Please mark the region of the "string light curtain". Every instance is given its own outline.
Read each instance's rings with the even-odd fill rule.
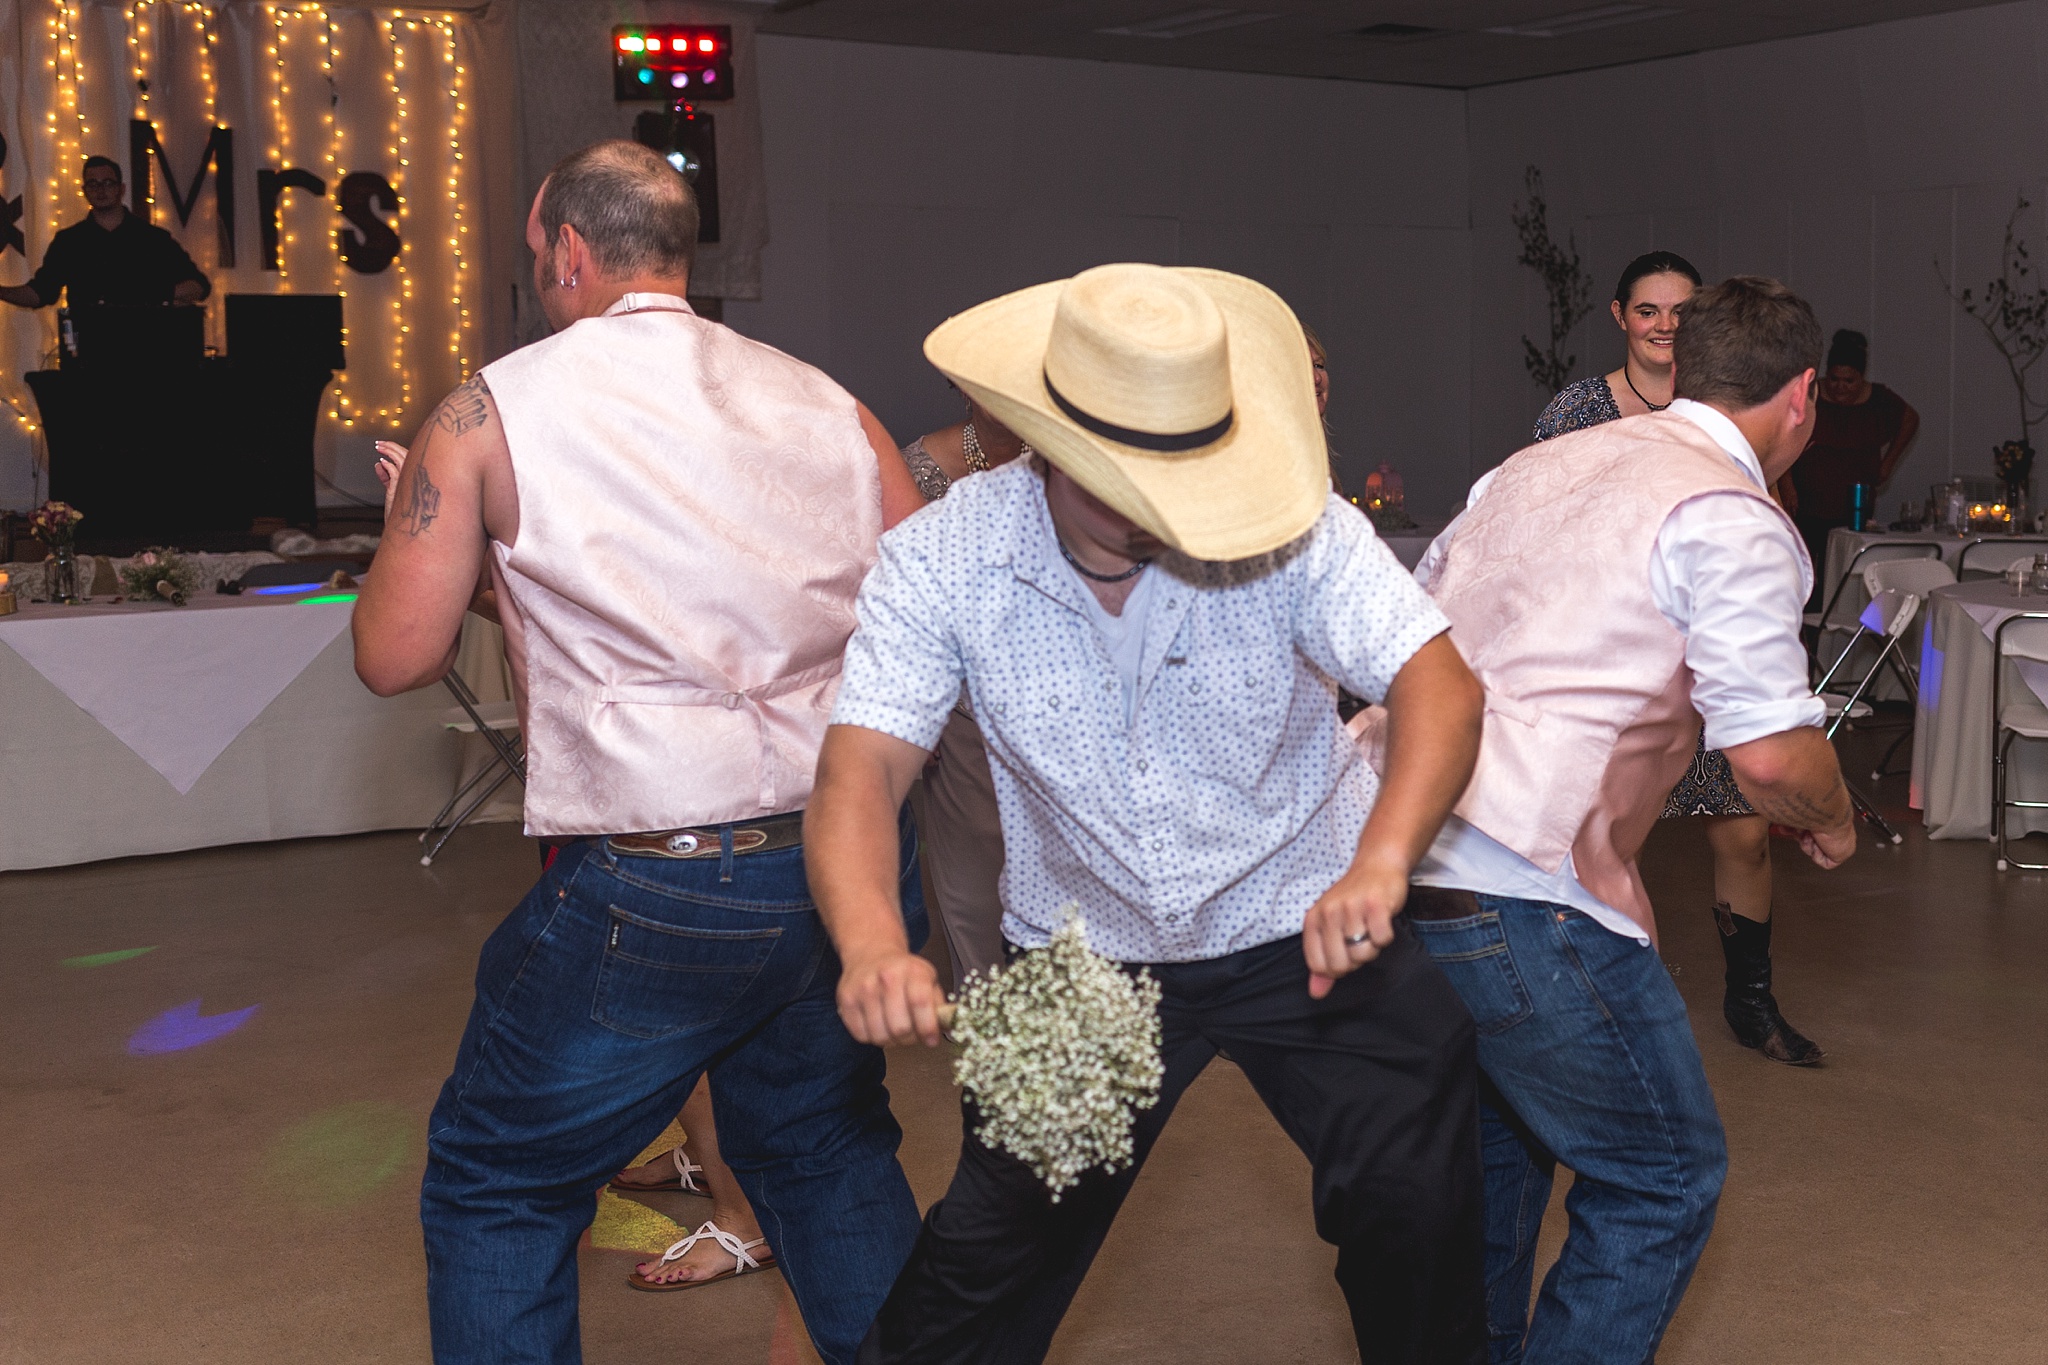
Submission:
[[[431,405],[479,364],[480,183],[474,150],[478,42],[472,20],[460,11],[167,0],[0,0],[0,21],[16,40],[0,57],[1,202],[20,196],[24,254],[0,249],[0,283],[20,283],[41,260],[53,234],[88,212],[77,187],[83,157],[104,154],[124,165],[132,190],[145,168],[129,163],[130,119],[149,121],[170,165],[149,157],[156,224],[172,231],[214,283],[207,328],[210,345],[225,349],[221,299],[230,292],[343,294],[349,366],[328,390],[321,464],[332,466],[335,447],[413,430]],[[0,391],[20,428],[32,429],[35,410],[21,376],[55,358],[55,309],[0,314]],[[382,176],[399,203],[371,196],[368,209],[398,232],[402,247],[388,269],[362,274],[342,262],[342,235],[362,236],[340,212],[343,180],[356,172]],[[233,265],[227,263],[213,166],[182,226],[176,208],[206,156],[215,125],[233,132]],[[325,183],[325,196],[287,187],[278,194],[278,269],[266,269],[257,172],[307,171]]]

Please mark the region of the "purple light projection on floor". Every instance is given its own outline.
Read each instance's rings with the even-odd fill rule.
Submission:
[[[259,1012],[261,1005],[204,1017],[199,1014],[202,1000],[194,999],[163,1013],[146,1023],[132,1035],[127,1044],[127,1051],[133,1055],[151,1055],[185,1050],[214,1040],[239,1029]]]

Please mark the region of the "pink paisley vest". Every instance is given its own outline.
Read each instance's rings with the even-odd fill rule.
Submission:
[[[1452,638],[1487,691],[1484,736],[1476,772],[1455,813],[1546,872],[1556,873],[1570,853],[1578,880],[1589,892],[1655,934],[1651,909],[1636,868],[1636,857],[1695,749],[1700,723],[1691,703],[1683,637],[1656,608],[1648,572],[1659,529],[1680,503],[1709,492],[1736,491],[1777,507],[1698,426],[1681,416],[1659,412],[1603,424],[1532,446],[1509,459],[1457,529],[1430,592],[1452,622]]]
[[[508,355],[483,371],[507,434],[521,517],[515,546],[494,545],[493,565],[527,740],[526,832],[536,836],[640,832],[753,818],[805,806],[854,616],[854,596],[875,555],[881,520],[878,464],[851,396],[818,370],[694,315],[673,295],[630,294],[611,312]]]

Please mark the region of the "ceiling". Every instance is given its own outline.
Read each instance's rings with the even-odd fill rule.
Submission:
[[[765,32],[929,47],[1460,88],[1480,86],[1983,6],[1989,0],[1460,0],[780,0],[761,25]]]

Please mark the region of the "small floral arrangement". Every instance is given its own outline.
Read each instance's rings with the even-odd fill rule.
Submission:
[[[75,541],[75,525],[83,519],[83,514],[67,503],[60,501],[47,501],[29,514],[28,523],[31,534],[51,550],[71,547]]]
[[[949,1031],[962,1048],[953,1068],[956,1081],[971,1092],[982,1117],[980,1140],[1025,1162],[1051,1189],[1053,1202],[1085,1172],[1097,1167],[1112,1171],[1132,1161],[1132,1112],[1156,1104],[1162,1076],[1159,984],[1142,970],[1134,977],[1089,949],[1077,906],[1067,906],[1065,921],[1046,948],[1031,951],[985,977],[971,977],[959,1000]]]
[[[2005,441],[1994,449],[1993,454],[1995,467],[2007,493],[2007,502],[2015,502],[2017,494],[2025,490],[2030,480],[2035,451],[2028,441]]]
[[[150,547],[121,565],[118,572],[124,594],[131,600],[142,601],[167,600],[178,607],[184,605],[188,597],[197,591],[200,576],[195,566],[178,550],[164,547]]]

